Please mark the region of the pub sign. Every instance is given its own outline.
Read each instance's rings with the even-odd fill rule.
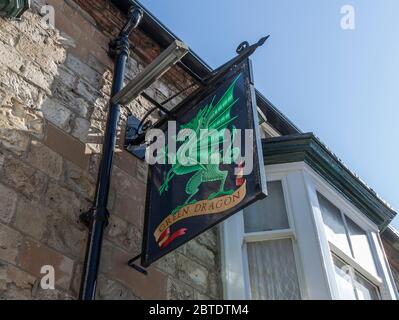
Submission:
[[[157,159],[149,167],[141,265],[146,267],[158,259],[252,203],[266,196],[266,185],[262,151],[260,141],[256,103],[250,65],[250,60],[246,60],[231,70],[224,77],[201,94],[201,99],[176,111],[176,122],[170,121],[159,127],[157,141],[147,149],[147,156]],[[161,130],[163,137],[158,136]]]

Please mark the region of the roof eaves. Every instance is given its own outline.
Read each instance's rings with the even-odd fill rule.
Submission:
[[[355,174],[325,145],[312,133],[303,133],[264,139],[263,144],[264,161],[266,165],[296,162],[305,162],[315,171],[358,208],[361,212],[367,216],[379,226],[380,230],[384,230],[396,215],[395,211]]]

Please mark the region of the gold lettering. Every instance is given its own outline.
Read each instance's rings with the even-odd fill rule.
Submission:
[[[232,202],[232,198],[233,197],[229,196],[225,199],[224,205],[225,203],[225,206],[227,206]]]
[[[165,218],[154,231],[154,236],[157,242],[162,233],[169,227],[175,223],[181,220],[195,216],[223,213],[225,211],[234,207],[243,200],[246,194],[246,181],[232,195],[228,195],[220,197],[210,200],[203,200],[199,201],[195,204],[187,205],[182,208],[174,215],[170,215]]]
[[[200,211],[201,207],[201,203],[198,203],[195,207],[194,213],[195,212],[196,212]]]
[[[239,191],[235,194],[234,193],[232,199],[233,197],[233,201],[234,203],[236,199],[239,200],[240,198],[240,192]]]

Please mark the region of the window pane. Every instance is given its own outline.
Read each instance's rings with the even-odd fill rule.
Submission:
[[[323,219],[325,226],[327,237],[327,239],[347,254],[351,256],[350,248],[344,224],[341,213],[333,204],[320,194],[318,192],[318,198],[320,207],[322,214]]]
[[[354,282],[357,294],[359,300],[379,300],[379,297],[378,292],[376,287],[359,274],[356,272],[355,276],[355,280]]]
[[[282,239],[269,241],[248,243],[247,246],[248,261],[252,299],[257,300],[297,300],[301,298],[295,261],[291,239]]]
[[[343,261],[333,255],[334,267],[339,294],[339,298],[343,300],[378,300],[379,298],[378,292],[377,288],[352,268],[344,263]]]
[[[244,227],[246,233],[255,232],[266,231],[280,229],[288,229],[289,227],[283,191],[281,181],[267,182],[268,192],[268,196],[264,199],[256,202],[244,210]]]
[[[335,257],[333,257],[334,263],[334,268],[339,295],[339,298],[343,300],[356,300],[356,296],[352,282],[352,281],[349,269],[347,265],[346,265],[340,260]]]
[[[350,238],[355,260],[363,267],[373,274],[377,274],[373,257],[368,239],[366,232],[362,229],[350,219],[346,217],[346,220],[349,232]]]

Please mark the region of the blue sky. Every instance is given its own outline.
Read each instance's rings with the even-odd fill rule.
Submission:
[[[234,55],[237,46],[243,39],[253,43],[264,35],[272,34],[267,44],[254,54],[253,59],[256,87],[275,105],[304,132],[313,132],[368,184],[398,211],[399,209],[399,148],[399,40],[399,0],[302,0],[298,1],[288,0],[196,0],[141,0],[142,4],[146,7],[214,69]],[[349,4],[355,8],[355,30],[342,30],[341,25],[341,7]],[[393,225],[399,228],[399,218],[395,218]]]

